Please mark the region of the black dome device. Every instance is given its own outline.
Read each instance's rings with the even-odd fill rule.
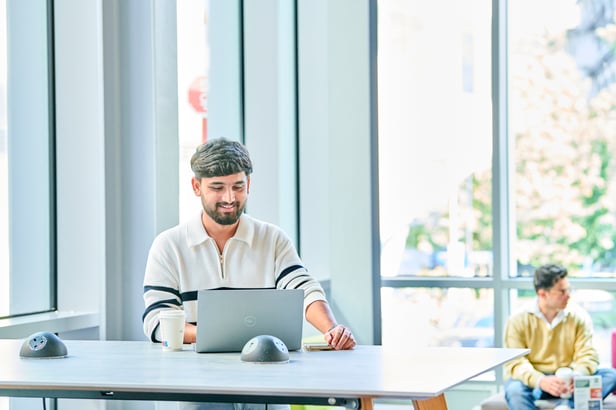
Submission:
[[[271,335],[260,335],[252,338],[245,344],[241,352],[240,359],[245,362],[266,363],[284,363],[289,361],[289,353],[287,347],[283,341],[276,337]]]
[[[61,339],[55,334],[51,332],[39,332],[31,335],[25,339],[21,347],[20,356],[26,358],[58,358],[67,357],[68,353],[67,347]]]

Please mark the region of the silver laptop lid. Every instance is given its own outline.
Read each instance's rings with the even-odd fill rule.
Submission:
[[[288,290],[266,289],[222,289],[220,290],[199,290],[198,295],[198,318],[196,352],[240,352],[247,341],[253,337],[264,334],[275,336],[282,340],[289,350],[297,350],[301,348],[303,321],[303,307],[304,291],[299,289]]]

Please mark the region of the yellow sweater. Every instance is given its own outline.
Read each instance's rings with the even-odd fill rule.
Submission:
[[[531,387],[537,387],[540,378],[546,374],[552,374],[560,367],[569,367],[583,375],[590,375],[596,372],[599,362],[597,352],[592,343],[592,323],[588,314],[579,307],[570,302],[564,312],[564,316],[561,322],[551,328],[549,324],[535,313],[532,308],[524,310],[510,317],[506,325],[504,345],[509,348],[530,348],[528,355],[509,362],[504,365],[505,373],[505,379],[514,378]]]

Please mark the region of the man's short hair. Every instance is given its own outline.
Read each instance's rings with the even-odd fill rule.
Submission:
[[[556,264],[547,264],[541,266],[537,268],[534,274],[534,285],[536,292],[540,289],[544,289],[549,290],[554,286],[556,282],[568,275],[568,271],[564,266]]]
[[[192,171],[197,179],[231,175],[244,171],[247,177],[252,173],[252,163],[248,152],[245,146],[239,142],[228,140],[224,138],[216,138],[198,146],[190,161]]]

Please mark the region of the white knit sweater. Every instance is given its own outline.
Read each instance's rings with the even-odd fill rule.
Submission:
[[[153,341],[157,341],[158,311],[162,309],[179,307],[185,310],[187,322],[197,324],[197,292],[201,289],[240,288],[304,289],[304,309],[311,303],[318,300],[325,300],[325,295],[319,283],[307,273],[289,237],[277,226],[257,220],[245,214],[241,216],[236,234],[228,240],[221,255],[214,241],[203,228],[200,213],[185,223],[178,225],[159,234],[153,242],[148,256],[144,279],[144,293],[145,311],[143,317],[144,334]]]

